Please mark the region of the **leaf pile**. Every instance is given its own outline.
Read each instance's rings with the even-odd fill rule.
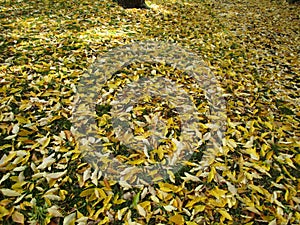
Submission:
[[[215,0],[155,1],[148,2],[151,10],[123,9],[111,0],[50,1],[34,0],[0,1],[0,185],[0,224],[7,224],[117,224],[271,224],[300,224],[300,90],[299,7],[280,0],[219,1]],[[197,53],[210,67],[223,89],[226,102],[227,122],[221,148],[210,149],[212,156],[203,162],[204,148],[200,148],[176,173],[168,172],[166,178],[158,178],[153,182],[133,186],[126,179],[118,181],[105,176],[98,165],[87,162],[75,136],[72,121],[72,113],[79,80],[83,77],[90,65],[109,50],[138,40],[154,40],[171,42]],[[181,121],[174,108],[162,99],[148,99],[144,96],[132,109],[133,135],[147,137],[147,132],[154,131],[165,135],[164,141],[148,155],[151,160],[161,162],[171,154],[174,146],[172,141],[180,136]],[[203,91],[192,85],[193,81],[186,76],[184,72],[162,64],[136,63],[122,69],[107,83],[107,87],[116,91],[124,89],[139,72],[139,78],[166,76],[182,87],[189,95],[197,108],[203,137],[208,130],[205,124],[209,122],[205,115],[208,110]],[[117,158],[133,165],[146,163],[146,152],[132,151],[123,145],[111,129],[111,106],[118,96],[103,96],[104,89],[99,91],[99,103],[95,110],[98,128],[106,142],[108,151],[114,151]],[[161,117],[163,122],[154,127],[148,127],[156,117]],[[126,136],[119,135],[122,141],[126,141]]]

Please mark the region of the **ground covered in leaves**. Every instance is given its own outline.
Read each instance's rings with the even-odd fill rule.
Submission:
[[[289,4],[282,0],[250,0],[244,1],[208,0],[150,1],[150,10],[124,9],[111,0],[48,0],[8,1],[0,0],[0,204],[0,224],[175,224],[179,225],[218,224],[300,224],[300,75],[300,48],[300,9],[298,4]],[[149,152],[138,149],[129,149],[121,142],[131,138],[112,129],[111,105],[117,101],[116,93],[142,77],[166,77],[175,82],[189,94],[198,111],[199,137],[203,138],[202,144],[177,172],[168,171],[166,177],[156,177],[152,182],[138,181],[139,185],[130,185],[130,179],[140,179],[132,175],[122,180],[115,180],[103,175],[101,167],[85,159],[74,133],[72,115],[78,83],[93,63],[109,50],[132,42],[147,40],[175,43],[199,55],[212,71],[223,90],[226,103],[226,127],[220,146],[210,149],[211,157],[204,164],[205,144],[210,120],[206,115],[209,105],[202,90],[185,73],[168,65],[148,63],[133,63],[114,74],[103,89],[99,91],[98,105],[95,110],[95,117],[105,151],[111,152],[122,162],[138,166],[158,162],[164,163],[165,158],[172,154],[181,133],[181,120],[176,110],[161,98],[144,97],[131,108],[130,115],[134,135],[146,140],[156,117],[164,121],[154,129],[164,134],[163,140]]]

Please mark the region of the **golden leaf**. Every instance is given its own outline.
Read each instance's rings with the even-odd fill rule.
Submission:
[[[177,225],[184,225],[184,219],[182,215],[178,214],[175,215],[169,218],[169,221],[175,223]]]

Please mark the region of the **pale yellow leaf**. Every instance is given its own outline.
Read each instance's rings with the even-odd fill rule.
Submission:
[[[14,190],[8,189],[3,188],[5,189],[0,189],[0,190],[4,196],[13,197],[19,196],[22,194]]]
[[[55,155],[55,153],[52,154],[43,160],[42,164],[40,164],[37,168],[37,169],[41,169],[42,170],[52,165],[56,160],[57,159],[53,158]]]
[[[49,208],[47,210],[49,214],[55,217],[63,217],[62,213],[60,212],[58,206],[52,205],[54,206],[52,206]]]
[[[1,177],[0,184],[8,178],[9,178],[10,174],[11,173],[9,173],[5,174],[2,178]]]
[[[67,172],[67,170],[66,170],[62,172],[58,172],[46,174],[44,176],[48,179],[58,179],[64,176]]]
[[[184,173],[186,177],[182,177],[182,179],[184,179],[186,181],[190,181],[199,182],[200,181],[199,177],[197,177],[186,172],[184,172]]]
[[[137,210],[140,215],[144,217],[146,217],[146,211],[145,210],[141,205],[137,204]]]
[[[168,206],[162,206],[164,207],[166,211],[170,212],[176,210],[177,208],[171,205],[166,205]]]
[[[75,223],[76,216],[76,212],[73,213],[65,217],[63,221],[63,225],[74,225]]]
[[[17,211],[13,211],[15,212],[12,214],[12,220],[17,223],[22,224],[24,224],[24,215],[21,213]]]

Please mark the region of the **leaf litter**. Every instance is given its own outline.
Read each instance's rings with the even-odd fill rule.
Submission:
[[[123,9],[111,1],[35,1],[2,1],[0,8],[0,93],[1,97],[0,116],[0,220],[2,224],[60,224],[112,224],[300,224],[299,168],[300,164],[299,93],[299,10],[298,4],[287,4],[284,0],[272,1],[149,1],[150,10]],[[74,135],[71,119],[76,86],[88,67],[98,58],[110,49],[136,41],[149,39],[173,42],[192,50],[201,56],[218,79],[224,91],[227,104],[227,127],[222,142],[222,148],[215,152],[215,157],[208,160],[205,166],[199,164],[205,150],[201,148],[175,173],[168,171],[166,180],[158,176],[153,185],[145,182],[133,187],[127,179],[120,181],[107,179],[99,168],[86,162]],[[166,134],[168,138],[152,152],[135,149],[132,153],[115,137],[111,128],[111,105],[117,96],[110,92],[102,101],[97,111],[97,121],[99,132],[105,140],[107,151],[115,151],[115,156],[127,163],[142,165],[150,160],[162,162],[173,150],[176,138],[180,133],[180,119],[171,104],[144,96],[138,104],[130,108],[134,138],[149,138],[148,131]],[[184,77],[184,72],[165,65],[136,63],[120,71],[107,83],[108,89],[120,90],[130,83],[129,74],[134,77],[151,76],[168,76],[187,91],[198,109],[200,125],[199,133],[205,137],[210,125],[205,115],[208,107],[202,91],[192,85],[192,81]],[[151,129],[146,124],[153,124],[154,118],[162,118],[162,123]]]

